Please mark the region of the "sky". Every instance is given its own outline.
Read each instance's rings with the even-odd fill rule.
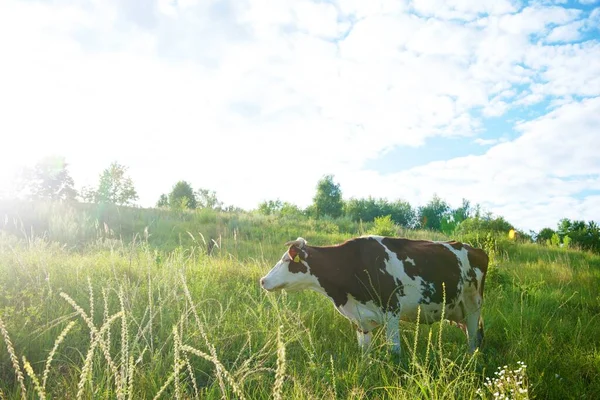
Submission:
[[[65,157],[77,187],[95,185],[102,170],[115,160],[128,168],[139,195],[138,205],[151,206],[179,180],[187,180],[195,188],[213,189],[225,204],[253,210],[262,200],[279,199],[305,207],[312,202],[318,180],[329,173],[341,187],[344,199],[372,196],[406,200],[415,206],[425,204],[435,193],[457,208],[464,197],[527,231],[556,226],[560,218],[600,220],[600,1],[422,0],[405,1],[311,0],[2,0],[0,10],[0,191],[8,192],[17,170],[51,154]]]

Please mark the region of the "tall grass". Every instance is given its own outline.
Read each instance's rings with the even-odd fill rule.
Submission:
[[[154,246],[151,238],[168,236],[154,225],[141,228],[128,242],[114,225],[94,224],[95,237],[57,242],[46,235],[43,240],[11,228],[0,232],[0,396],[7,398],[244,398],[248,399],[389,398],[411,399],[420,398],[492,398],[506,395],[512,398],[597,398],[600,394],[600,257],[586,253],[521,244],[496,249],[496,271],[486,285],[483,314],[486,330],[482,350],[471,357],[463,332],[446,323],[423,325],[401,323],[402,356],[387,351],[385,333],[376,332],[371,353],[360,352],[352,326],[334,310],[329,300],[314,292],[270,294],[263,291],[256,282],[282,255],[286,239],[302,236],[317,244],[334,243],[362,232],[330,229],[324,234],[317,225],[294,226],[260,217],[240,216],[234,230],[229,228],[235,216],[223,216],[217,221],[204,216],[207,225],[181,222],[195,239],[168,249]],[[212,224],[221,231],[220,246],[207,255],[207,229]],[[427,238],[430,233],[410,231],[403,236]]]

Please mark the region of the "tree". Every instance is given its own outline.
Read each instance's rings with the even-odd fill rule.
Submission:
[[[199,208],[207,208],[217,210],[221,210],[223,207],[223,203],[218,199],[215,191],[199,188],[196,193],[197,204]]]
[[[327,175],[318,181],[316,194],[313,200],[314,209],[317,217],[321,217],[326,215],[331,217],[336,218],[342,215],[343,210],[342,193],[339,184],[334,183],[332,175]]]
[[[367,222],[374,221],[375,218],[389,215],[392,221],[397,224],[402,226],[409,227],[412,225],[415,216],[414,211],[409,203],[402,200],[398,200],[391,202],[383,198],[377,199],[370,196],[366,198],[357,199],[353,198],[344,203],[344,214],[355,221],[361,220]]]
[[[54,201],[70,201],[75,200],[77,193],[74,187],[74,181],[68,172],[66,163],[64,157],[50,156],[42,159],[31,169],[24,169],[23,174],[24,186],[29,195],[33,199],[42,199]]]
[[[302,216],[302,212],[299,207],[294,204],[288,202],[284,202],[279,212],[282,217],[295,218],[303,217]]]
[[[165,208],[169,206],[169,199],[167,195],[163,193],[164,194],[161,194],[159,199],[157,202],[156,206],[159,208]]]
[[[458,224],[470,217],[472,215],[473,211],[468,200],[463,198],[461,207],[459,207],[453,210],[452,213],[453,220]]]
[[[568,236],[570,241],[570,244],[581,249],[600,253],[600,228],[596,222],[592,221],[586,222],[582,220],[570,220],[565,218],[559,221],[557,232],[558,236],[564,241],[564,238]]]
[[[127,167],[114,162],[100,174],[98,189],[87,189],[84,194],[84,198],[90,201],[98,203],[104,203],[122,205],[129,205],[139,198],[134,187],[132,179],[126,175]]]
[[[549,228],[543,228],[536,236],[536,242],[542,244],[544,244],[551,239],[554,234],[556,233],[553,229]]]
[[[260,203],[258,207],[258,212],[261,214],[266,215],[270,215],[275,214],[281,211],[283,204],[278,198],[277,200],[266,200]]]
[[[450,207],[447,203],[435,194],[434,194],[433,198],[424,206],[419,207],[418,212],[418,220],[421,227],[423,228],[441,231],[443,218],[449,213]]]
[[[168,197],[168,201],[169,205],[173,208],[186,208],[195,209],[198,204],[195,194],[192,187],[188,182],[181,180],[176,183],[173,187]]]

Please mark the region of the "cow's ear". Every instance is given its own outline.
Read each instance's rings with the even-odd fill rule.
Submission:
[[[297,257],[299,253],[299,249],[295,246],[291,245],[288,251],[288,254],[292,260],[296,258],[296,255]]]

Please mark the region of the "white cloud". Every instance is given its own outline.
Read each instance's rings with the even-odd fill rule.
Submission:
[[[528,107],[549,98],[555,110],[543,121],[558,119],[543,129],[573,132],[593,111],[594,99],[576,103],[576,96],[600,96],[599,41],[549,46],[547,42],[566,35],[573,26],[589,26],[592,17],[578,10],[538,5],[521,9],[519,2],[433,1],[342,1],[334,2],[251,0],[244,2],[185,1],[131,2],[90,0],[85,6],[66,0],[49,3],[12,1],[0,3],[0,52],[7,61],[0,64],[0,108],[4,115],[0,122],[3,144],[12,150],[0,160],[0,184],[7,181],[14,165],[33,162],[49,152],[65,155],[78,185],[90,184],[114,158],[130,167],[144,205],[150,205],[178,179],[188,179],[194,186],[215,189],[225,202],[250,208],[263,199],[278,197],[304,206],[311,201],[317,179],[327,173],[335,173],[347,195],[363,196],[378,193],[423,202],[435,191],[453,200],[467,197],[500,209],[545,192],[549,199],[582,188],[595,187],[595,181],[577,180],[565,183],[560,179],[574,173],[569,166],[575,165],[592,174],[596,167],[590,158],[552,163],[562,173],[553,179],[546,168],[548,159],[535,155],[535,146],[525,140],[543,120],[518,125],[521,141],[496,144],[485,156],[462,158],[431,164],[388,176],[364,169],[365,163],[400,145],[408,152],[435,137],[469,137],[484,146],[493,144],[477,137],[483,130],[482,117],[502,117],[511,109]],[[534,136],[547,154],[573,147]],[[581,110],[577,118],[560,124],[572,110]],[[534,155],[523,156],[521,149],[530,148]]]
[[[545,225],[553,224],[566,214],[559,208],[565,198],[578,206],[567,214],[583,219],[598,219],[598,213],[588,206],[582,207],[593,200],[577,200],[574,196],[584,190],[600,190],[600,160],[597,156],[597,150],[600,146],[600,97],[564,105],[542,117],[519,124],[517,129],[523,134],[516,139],[498,144],[489,149],[484,155],[463,157],[431,163],[394,174],[378,180],[369,172],[359,179],[348,176],[342,185],[351,187],[349,195],[359,195],[363,182],[371,183],[365,189],[369,193],[377,193],[392,197],[403,197],[414,203],[423,204],[436,193],[458,207],[463,197],[482,204],[488,209],[523,228],[539,229]],[[555,212],[543,214],[551,208]],[[483,139],[477,142],[483,144]]]
[[[456,19],[471,20],[482,14],[497,15],[510,13],[518,11],[519,1],[513,1],[501,0],[497,1],[491,0],[480,1],[474,0],[469,1],[461,0],[451,0],[447,1],[439,0],[412,0],[412,8],[421,15],[436,17],[444,19]]]
[[[488,146],[496,144],[501,140],[499,139],[490,139],[476,138],[474,141],[475,143],[480,145],[483,146]]]
[[[581,39],[581,30],[584,25],[584,21],[580,20],[579,21],[575,21],[565,25],[559,26],[553,29],[550,34],[546,38],[547,43],[563,42],[569,42],[576,41]]]

